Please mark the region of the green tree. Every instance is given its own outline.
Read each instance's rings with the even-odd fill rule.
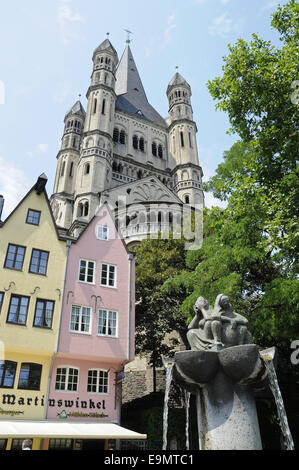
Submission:
[[[207,83],[213,99],[217,100],[216,108],[228,113],[231,126],[230,132],[238,134],[250,153],[250,158],[246,159],[246,168],[235,175],[222,180],[219,168],[218,176],[212,180],[210,187],[222,198],[230,197],[230,206],[242,217],[244,200],[251,194],[258,194],[264,209],[264,218],[263,227],[268,236],[263,242],[269,251],[278,250],[291,261],[295,262],[299,242],[298,231],[298,213],[299,209],[298,172],[297,166],[299,145],[299,106],[292,98],[294,85],[299,78],[298,44],[299,32],[299,6],[298,1],[292,0],[282,7],[279,7],[272,17],[272,27],[280,33],[281,47],[276,49],[271,43],[260,38],[254,33],[250,44],[240,38],[235,45],[228,45],[229,53],[224,59],[223,75]],[[226,161],[224,168],[230,170]],[[220,180],[224,188],[219,187]]]
[[[162,366],[161,357],[171,355],[176,344],[176,340],[170,341],[166,341],[165,336],[175,330],[183,335],[185,328],[184,321],[181,319],[176,320],[176,312],[180,305],[180,299],[171,297],[165,292],[161,292],[161,287],[166,279],[179,273],[181,269],[185,267],[185,244],[184,240],[164,239],[160,239],[154,240],[144,240],[133,248],[136,254],[136,352],[139,354],[149,354],[150,359],[153,369],[154,393],[156,390],[156,367]]]

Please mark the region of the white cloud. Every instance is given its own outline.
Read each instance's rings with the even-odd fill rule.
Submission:
[[[71,5],[71,0],[60,0],[60,4],[58,10],[58,21],[60,29],[61,37],[63,44],[67,45],[74,40],[79,39],[80,35],[74,31],[73,26],[76,23],[84,23],[84,18],[78,13],[73,11]]]
[[[175,28],[176,28],[175,19],[175,14],[172,14],[168,17],[167,22],[167,26],[165,30],[164,31],[164,40],[167,44],[172,41],[172,33]]]
[[[27,155],[32,158],[37,157],[41,155],[43,155],[47,153],[48,149],[48,144],[42,143],[40,143],[35,146],[33,150],[27,152]]]
[[[27,190],[23,188],[27,188],[30,189],[28,181],[23,171],[6,162],[1,156],[0,159],[0,194],[4,196],[5,201],[4,208],[2,216],[3,221],[17,205],[24,196]]]
[[[227,17],[227,13],[224,13],[224,14],[220,16],[213,19],[212,24],[209,28],[209,34],[213,36],[219,36],[223,37],[227,36],[232,30],[233,28],[233,23],[231,19]]]

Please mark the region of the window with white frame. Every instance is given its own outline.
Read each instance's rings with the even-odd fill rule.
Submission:
[[[81,258],[79,265],[79,281],[80,281],[93,284],[94,282],[95,262],[82,259]]]
[[[116,266],[108,264],[101,264],[101,272],[100,283],[102,286],[111,287],[116,287]]]
[[[71,310],[70,329],[71,332],[82,333],[90,333],[91,325],[91,308],[89,307],[80,306],[76,305],[73,305]]]
[[[108,240],[109,235],[109,231],[108,227],[103,226],[99,225],[97,228],[97,238],[101,240]]]
[[[62,367],[57,369],[56,375],[55,390],[60,391],[76,391],[78,390],[78,386],[79,370],[75,368],[69,367]]]
[[[102,335],[116,337],[117,335],[117,312],[109,310],[104,310],[100,309],[98,312],[98,332],[97,330],[98,335]]]
[[[108,371],[97,369],[92,369],[88,371],[88,379],[87,390],[88,392],[97,393],[108,393],[108,383],[109,375]]]

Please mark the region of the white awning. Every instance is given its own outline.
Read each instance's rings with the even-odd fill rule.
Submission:
[[[23,420],[0,420],[0,438],[53,438],[60,439],[64,438],[83,439],[122,439],[127,440],[131,439],[138,440],[142,440],[147,439],[147,435],[138,433],[127,429],[113,423],[102,423],[90,422],[68,421],[44,420],[43,421]]]

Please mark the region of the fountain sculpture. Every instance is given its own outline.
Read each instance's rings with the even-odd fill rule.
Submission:
[[[176,352],[174,358],[164,361],[167,373],[167,388],[165,398],[166,405],[172,378],[189,394],[196,394],[197,417],[199,444],[199,450],[261,450],[262,446],[254,396],[254,389],[262,389],[270,383],[274,396],[276,386],[277,404],[282,429],[287,449],[294,449],[292,438],[289,430],[286,416],[276,377],[273,362],[275,354],[275,347],[260,352],[256,344],[252,344],[252,337],[247,328],[248,322],[246,318],[234,311],[228,297],[221,293],[216,299],[213,309],[203,297],[198,298],[194,306],[195,315],[188,328],[187,338],[192,350]],[[164,427],[163,450],[167,445],[167,426]],[[164,409],[164,418],[167,418],[167,410]]]

